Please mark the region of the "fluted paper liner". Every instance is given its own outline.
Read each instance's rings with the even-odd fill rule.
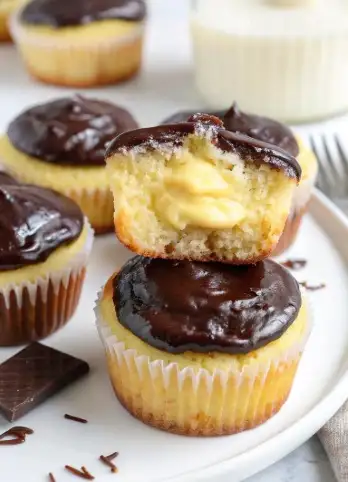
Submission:
[[[53,271],[42,277],[38,277],[34,282],[24,281],[18,284],[10,283],[0,289],[0,346],[13,345],[25,343],[46,337],[61,327],[71,318],[78,304],[85,275],[86,266],[93,242],[93,231],[86,219],[87,232],[86,241],[80,251],[69,261],[69,265]]]
[[[66,38],[58,39],[53,35],[39,35],[22,27],[20,20],[21,10],[12,16],[9,24],[12,37],[19,47],[26,65],[32,75],[47,83],[70,86],[83,87],[113,83],[132,77],[138,71],[141,61],[143,30],[143,26],[140,22],[138,27],[132,32],[121,37],[117,35],[99,39],[94,36],[89,37],[83,42],[68,42]]]
[[[194,369],[190,367],[180,368],[177,363],[167,363],[162,360],[151,361],[148,356],[140,355],[135,349],[126,349],[124,343],[119,341],[108,324],[102,317],[98,306],[101,295],[100,293],[95,310],[98,331],[105,349],[110,378],[117,397],[124,407],[134,416],[148,424],[167,431],[189,435],[206,436],[230,434],[252,428],[264,422],[278,412],[288,397],[304,347],[310,332],[310,321],[302,338],[278,357],[271,359],[266,363],[254,363],[239,368],[237,363],[232,363],[229,372],[217,368],[213,373],[204,368]]]
[[[96,234],[100,234],[114,231],[114,205],[112,192],[108,186],[104,188],[92,189],[81,188],[81,189],[68,190],[60,191],[68,197],[72,199],[79,205],[81,209],[88,218]]]
[[[278,242],[276,247],[272,253],[272,256],[279,256],[291,247],[296,240],[302,221],[303,217],[307,212],[308,206],[317,176],[317,170],[315,170],[312,176],[300,182],[300,185],[296,188],[289,215],[284,227],[283,232]]]

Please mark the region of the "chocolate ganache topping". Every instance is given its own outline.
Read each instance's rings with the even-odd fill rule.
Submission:
[[[223,352],[233,354],[247,353],[263,346],[280,337],[295,320],[301,306],[301,296],[298,283],[285,268],[271,260],[264,260],[254,265],[238,266],[210,263],[153,259],[136,256],[127,263],[113,280],[113,299],[119,322],[135,335],[153,347],[172,353],[181,353],[186,351],[203,352]]]
[[[129,21],[140,21],[144,19],[146,15],[146,6],[144,0],[72,0],[68,1],[64,0],[33,0],[26,5],[21,13],[20,20],[24,23],[32,25],[47,25],[56,28],[88,24],[92,22],[111,19],[117,19]]]
[[[84,218],[80,208],[70,199],[52,190],[30,185],[0,185],[0,271],[13,270],[29,265],[44,262],[55,249],[72,242],[79,236],[83,228]]]
[[[295,157],[299,154],[299,147],[295,137],[290,128],[283,124],[269,118],[242,112],[235,102],[229,110],[210,111],[210,114],[214,115],[222,120],[226,129],[233,132],[238,132],[270,144],[276,145]],[[163,124],[170,124],[178,122],[183,122],[196,111],[182,111],[169,117],[163,121]]]
[[[75,166],[101,166],[105,164],[104,160],[105,150],[109,142],[117,135],[127,130],[137,128],[138,124],[127,110],[107,102],[93,99],[89,99],[79,96],[68,98],[63,98],[30,108],[22,113],[10,123],[7,133],[10,141],[15,148],[28,155],[50,163]]]
[[[288,177],[295,178],[299,181],[301,177],[301,167],[295,158],[281,148],[246,135],[224,129],[222,121],[217,117],[210,114],[194,114],[185,122],[170,124],[164,124],[153,127],[138,129],[122,133],[113,140],[109,145],[106,152],[106,159],[117,152],[124,152],[133,148],[140,148],[148,150],[154,149],[158,149],[161,144],[165,144],[174,149],[181,146],[185,138],[189,135],[195,134],[201,136],[205,135],[210,136],[212,143],[225,152],[236,154],[241,157],[244,161],[258,164],[267,164],[272,168],[284,171]]]

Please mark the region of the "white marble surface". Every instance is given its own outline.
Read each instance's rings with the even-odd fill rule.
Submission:
[[[330,463],[318,439],[314,437],[305,444],[279,462],[260,473],[247,480],[246,482],[332,482],[336,482]]]

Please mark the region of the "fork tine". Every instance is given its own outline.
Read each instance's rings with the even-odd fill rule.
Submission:
[[[328,196],[331,197],[331,186],[327,179],[322,160],[317,149],[314,139],[311,135],[309,139],[310,146],[317,160],[318,164],[318,179],[317,183],[319,188]]]
[[[325,153],[326,158],[328,162],[328,165],[330,169],[330,172],[333,178],[334,183],[341,184],[339,183],[341,176],[339,170],[333,158],[326,139],[324,135],[322,135],[321,138]]]
[[[341,183],[344,185],[344,192],[346,196],[348,193],[348,158],[336,133],[334,137],[334,138],[337,148],[341,162],[343,168],[343,172],[345,176],[345,182]]]

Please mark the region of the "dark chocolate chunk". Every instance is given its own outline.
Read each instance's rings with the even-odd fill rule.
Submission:
[[[0,412],[11,422],[18,419],[63,388],[78,379],[89,371],[89,367],[87,363],[72,356],[36,342],[30,345],[0,365]]]
[[[252,265],[238,266],[219,263],[209,263],[155,259],[136,256],[127,262],[113,280],[113,300],[119,322],[128,330],[149,345],[170,353],[183,353],[188,350],[198,353],[217,352],[235,354],[245,354],[258,349],[279,338],[297,318],[302,302],[298,283],[289,270],[274,261],[268,259]]]

